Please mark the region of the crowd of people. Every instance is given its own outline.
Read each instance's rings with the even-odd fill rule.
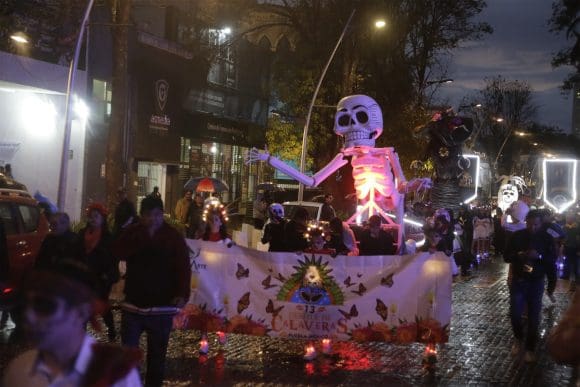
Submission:
[[[186,238],[233,244],[227,228],[227,213],[223,205],[215,202],[206,203],[200,194],[187,190],[175,206],[175,218],[186,230],[180,232],[165,222],[163,202],[155,192],[142,199],[138,216],[125,190],[120,187],[110,232],[107,209],[99,203],[91,203],[85,211],[86,223],[78,232],[72,232],[69,215],[56,211],[49,218],[51,232],[42,243],[31,277],[22,291],[22,317],[35,348],[20,355],[8,366],[4,379],[6,386],[29,385],[38,381],[77,384],[86,381],[107,381],[105,385],[126,386],[141,385],[136,369],[140,361],[139,340],[144,333],[147,337],[147,348],[145,385],[162,386],[165,372],[165,358],[174,316],[188,301],[191,271]],[[480,260],[492,254],[501,255],[509,265],[510,315],[515,340],[512,350],[514,356],[523,350],[525,361],[534,361],[544,291],[553,300],[559,269],[563,278],[570,278],[570,291],[574,291],[580,274],[580,228],[576,214],[570,213],[561,219],[544,209],[531,209],[524,201],[516,201],[504,212],[499,209],[461,207],[457,213],[444,209],[422,211],[426,241],[422,251],[445,253],[457,268],[456,274],[467,277]],[[399,253],[394,232],[379,215],[372,215],[357,232],[337,216],[332,204],[332,195],[327,194],[323,208],[324,220],[316,225],[312,224],[307,209],[298,206],[286,220],[282,204],[265,202],[267,219],[255,219],[254,226],[262,229],[261,243],[268,244],[270,252],[300,252],[350,256],[389,255]],[[88,323],[98,327],[96,316],[101,315],[110,342],[115,344],[118,335],[108,303],[112,287],[123,276],[125,298],[120,305],[121,313],[120,345],[96,345],[86,332]],[[565,357],[553,343],[555,356]],[[97,367],[106,367],[107,372],[96,373]],[[24,376],[23,370],[33,370]]]
[[[145,386],[162,386],[165,374],[165,358],[174,316],[189,299],[191,270],[188,251],[183,234],[165,221],[163,203],[156,190],[141,201],[138,216],[132,202],[128,200],[124,187],[117,191],[118,202],[113,217],[113,226],[109,228],[108,211],[101,203],[91,203],[85,210],[85,222],[78,232],[73,232],[68,214],[61,212],[47,214],[51,230],[42,243],[35,261],[35,266],[24,286],[19,291],[19,300],[11,310],[16,327],[16,332],[24,332],[34,347],[13,360],[6,370],[2,385],[11,386],[52,385],[94,385],[141,386],[141,381],[136,368],[141,361],[140,338],[144,333],[147,337],[147,348]],[[120,267],[124,267],[124,299],[119,306],[121,310],[120,345],[116,344],[118,335],[109,303],[112,286],[121,278]],[[97,344],[86,332],[88,324],[99,330],[106,329],[109,344]],[[207,230],[213,230],[211,216],[208,215]],[[201,219],[199,229],[193,232],[201,236]],[[187,209],[186,214],[193,217]]]
[[[453,258],[454,263],[461,268],[461,275],[470,276],[470,269],[477,266],[480,260],[492,254],[503,259],[509,264],[508,283],[510,294],[510,317],[514,339],[511,352],[514,357],[522,353],[525,362],[532,362],[536,360],[535,350],[537,346],[544,293],[552,304],[555,300],[554,293],[558,279],[569,279],[569,292],[575,292],[580,273],[580,227],[578,223],[578,215],[574,212],[556,216],[550,209],[530,206],[522,199],[511,204],[504,213],[498,206],[493,211],[483,206],[472,210],[465,206],[460,209],[455,219],[451,211],[439,209],[426,218],[425,233],[427,242],[423,249],[432,252],[441,251]],[[552,344],[551,350],[557,357],[564,358],[564,351]],[[580,333],[570,330],[565,333],[576,338]],[[577,311],[579,301],[577,296],[572,307]],[[558,333],[558,341],[563,336]]]
[[[324,253],[334,255],[356,256],[361,255],[390,255],[395,253],[396,249],[393,235],[381,227],[381,218],[377,215],[372,216],[361,231],[358,239],[349,225],[336,216],[330,218],[328,222],[321,221],[319,226],[311,224],[308,211],[302,207],[296,207],[287,221],[285,217],[283,205],[277,203],[271,203],[268,208],[268,220],[264,225],[261,242],[268,245],[268,252],[281,252],[285,251],[292,252],[303,251],[313,253]]]

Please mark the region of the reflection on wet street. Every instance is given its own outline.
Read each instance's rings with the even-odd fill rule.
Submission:
[[[318,356],[312,361],[303,360],[307,341],[277,339],[231,334],[224,345],[220,345],[215,334],[208,335],[209,351],[206,355],[199,355],[200,331],[174,331],[169,345],[165,386],[213,385],[245,385],[264,384],[269,386],[296,385],[342,386],[365,385],[488,385],[565,386],[570,384],[574,377],[571,368],[556,364],[545,351],[545,339],[550,329],[559,319],[569,302],[568,281],[560,280],[556,292],[556,303],[552,304],[545,298],[540,342],[537,352],[538,362],[530,364],[524,363],[523,358],[510,356],[512,336],[508,313],[509,306],[505,264],[499,259],[490,259],[480,265],[472,278],[456,281],[453,286],[453,311],[450,342],[437,348],[437,361],[433,372],[427,372],[422,366],[425,344],[395,345],[380,343],[332,342],[330,354],[323,354],[321,342],[314,343]],[[0,368],[4,369],[8,360],[27,347],[9,325],[0,332]],[[104,340],[106,335],[98,332],[99,337]],[[117,311],[116,318],[118,324],[120,315]]]

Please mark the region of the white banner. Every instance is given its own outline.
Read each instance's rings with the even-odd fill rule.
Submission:
[[[419,341],[426,342],[447,342],[451,313],[451,274],[450,259],[442,253],[431,255],[427,253],[399,256],[336,256],[306,253],[268,253],[237,246],[229,247],[221,243],[187,240],[192,264],[191,296],[187,305],[175,319],[176,328],[201,330],[207,332],[219,331],[276,337],[314,339],[328,337],[336,340],[381,341],[404,343]]]

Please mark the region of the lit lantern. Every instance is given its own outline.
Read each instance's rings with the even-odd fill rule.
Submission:
[[[225,332],[221,331],[217,331],[216,333],[218,338],[218,343],[221,345],[225,345],[227,342],[227,336]]]
[[[435,365],[437,361],[437,353],[436,344],[432,343],[428,343],[426,347],[423,356],[422,363],[424,368],[429,371],[433,371],[435,369]]]
[[[199,346],[199,353],[204,355],[208,353],[209,349],[209,344],[206,336],[204,335],[203,335],[200,341]]]
[[[304,360],[310,361],[314,360],[317,356],[317,353],[315,348],[313,344],[311,343],[310,343],[306,346],[305,351]]]
[[[322,351],[324,354],[328,354],[331,353],[332,349],[331,341],[329,338],[325,338],[323,339],[322,340]]]

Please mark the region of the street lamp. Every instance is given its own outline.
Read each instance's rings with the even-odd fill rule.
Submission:
[[[429,85],[437,84],[452,83],[454,80],[450,78],[445,78],[443,79],[427,81],[425,83],[426,86],[431,86]]]
[[[464,110],[480,109],[482,106],[482,104],[480,103],[472,103],[468,104],[460,105],[458,108],[458,113]]]
[[[72,121],[71,117],[72,103],[72,94],[75,84],[78,62],[81,49],[84,32],[89,16],[93,6],[94,0],[88,0],[88,1],[77,39],[73,58],[70,64],[67,87],[64,119],[65,123],[63,139],[63,145],[61,157],[61,163],[57,199],[57,205],[60,211],[64,211],[66,193],[68,166],[69,152]]]
[[[343,39],[357,9],[353,9],[331,54],[322,72],[312,97],[309,107],[303,131],[303,137],[300,164],[300,172],[304,174],[305,168],[305,164],[307,149],[307,140],[310,121],[315,101],[323,80],[331,62]],[[298,201],[303,201],[304,185],[305,184],[299,183],[298,196]],[[379,19],[374,22],[375,28],[381,29],[386,26],[386,21]]]
[[[303,131],[303,137],[300,164],[300,172],[304,174],[307,148],[307,140],[309,125],[315,101],[323,80],[331,62],[343,39],[354,15],[357,9],[353,9],[331,54],[322,72],[312,97],[309,107]],[[303,201],[304,183],[299,183],[298,197],[298,201]]]
[[[29,43],[28,39],[27,38],[24,34],[20,33],[19,33],[9,36],[11,37],[9,38],[18,43],[25,44]]]

